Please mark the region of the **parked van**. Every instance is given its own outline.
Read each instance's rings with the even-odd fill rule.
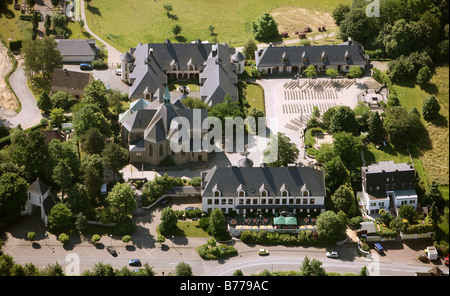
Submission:
[[[80,64],[80,69],[83,70],[91,70],[93,69],[92,65],[91,65],[87,63],[82,63],[84,64]]]
[[[384,249],[383,248],[379,243],[375,243],[374,245],[374,249],[380,254],[384,253]]]

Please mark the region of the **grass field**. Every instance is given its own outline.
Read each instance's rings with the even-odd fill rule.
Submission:
[[[253,108],[254,107],[264,112],[265,115],[265,109],[264,92],[263,88],[258,84],[251,83],[247,83],[246,89],[247,93],[247,94],[246,98],[249,104],[250,105],[249,110]]]
[[[333,29],[334,23],[330,15],[331,11],[340,3],[351,3],[351,0],[324,0],[318,1],[296,0],[177,0],[167,1],[173,3],[173,10],[169,16],[165,12],[163,5],[166,1],[135,0],[125,1],[91,0],[90,6],[86,6],[87,23],[91,29],[108,40],[122,52],[140,43],[161,42],[168,38],[176,42],[188,42],[198,39],[212,41],[224,42],[233,46],[241,45],[249,38],[253,37],[251,24],[264,12],[274,13],[279,26],[280,31],[287,30],[291,32],[307,25],[312,26],[314,31],[318,29],[313,26],[326,25],[329,30]],[[179,37],[175,38],[171,31],[172,25],[179,24],[183,29]],[[212,24],[215,28],[213,36],[207,28]]]

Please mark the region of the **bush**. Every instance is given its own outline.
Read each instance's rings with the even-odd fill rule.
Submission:
[[[238,252],[233,246],[229,246],[224,244],[217,246],[211,246],[207,244],[206,244],[199,246],[197,249],[199,256],[205,260],[216,260],[220,258],[223,258],[237,255],[239,253]]]
[[[64,243],[63,244],[69,241],[69,235],[65,234],[66,233],[61,233],[58,238],[60,242]]]
[[[127,243],[129,243],[131,240],[131,236],[130,235],[126,235],[122,237],[122,242]]]
[[[202,178],[200,177],[194,177],[190,182],[191,186],[200,186],[201,184]]]
[[[34,241],[36,237],[36,233],[31,231],[27,233],[27,239],[31,241]]]
[[[95,245],[96,244],[101,240],[101,236],[97,234],[94,234],[92,237],[92,241]]]
[[[94,60],[92,63],[92,67],[95,69],[108,69],[108,65],[107,62],[105,62],[101,60]]]

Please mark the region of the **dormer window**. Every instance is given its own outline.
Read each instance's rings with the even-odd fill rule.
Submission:
[[[304,53],[303,51],[302,56],[302,60],[305,64],[306,63],[308,59],[305,51]]]
[[[345,60],[347,61],[351,60],[351,57],[348,51],[346,51],[345,54]]]
[[[286,63],[287,61],[288,63],[288,59],[289,60],[287,55],[285,51],[282,56],[282,62]]]
[[[259,190],[261,198],[262,197],[266,197],[267,195],[267,190],[265,188],[264,184],[262,184]]]
[[[281,196],[286,197],[290,194],[289,193],[287,189],[285,184],[283,184],[280,189],[281,195]]]
[[[327,56],[324,50],[321,55],[322,61],[327,61]]]
[[[170,67],[172,71],[176,71],[178,70],[178,66],[175,60],[172,60],[170,64]]]
[[[237,192],[239,197],[245,197],[245,192],[242,185],[241,183],[237,189]]]
[[[304,184],[301,189],[301,195],[305,197],[309,196],[309,190],[307,190],[306,185],[307,184]]]
[[[214,191],[214,197],[220,197],[220,192],[221,191],[218,190]]]

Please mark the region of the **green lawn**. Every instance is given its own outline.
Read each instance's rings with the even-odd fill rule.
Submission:
[[[249,38],[253,37],[251,24],[264,12],[268,12],[285,7],[302,8],[315,11],[330,12],[340,3],[351,3],[351,0],[324,0],[318,1],[296,0],[177,0],[167,1],[173,3],[173,10],[169,17],[162,6],[166,1],[136,0],[126,1],[92,0],[86,8],[87,20],[90,28],[108,40],[121,51],[125,51],[139,43],[162,42],[168,38],[175,42],[188,42],[198,39],[212,41],[225,42],[231,46],[241,45]],[[171,30],[174,24],[181,25],[182,31],[176,40]],[[318,18],[315,14],[311,13],[305,16],[312,22]],[[215,28],[215,35],[211,35],[207,28],[212,24]]]
[[[250,105],[249,110],[255,107],[256,108],[264,112],[265,115],[265,109],[264,92],[263,88],[258,84],[254,83],[247,83],[247,87],[246,88],[247,94],[246,98],[249,104]]]

